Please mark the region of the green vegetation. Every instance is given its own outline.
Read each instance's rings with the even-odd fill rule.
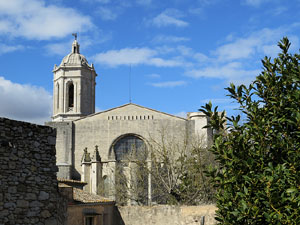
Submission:
[[[220,114],[210,103],[202,107],[201,111],[211,118],[209,125],[214,131],[214,139],[211,150],[214,154],[219,165],[219,169],[212,170],[208,173],[217,189],[216,200],[218,208],[216,218],[220,224],[241,224],[245,225],[264,224],[300,224],[300,119],[300,54],[289,54],[290,41],[284,37],[278,44],[282,52],[272,61],[267,56],[262,60],[263,70],[248,87],[244,85],[236,86],[232,84],[227,88],[230,97],[238,103],[242,115],[245,119],[241,122],[239,116],[226,117],[224,112]]]

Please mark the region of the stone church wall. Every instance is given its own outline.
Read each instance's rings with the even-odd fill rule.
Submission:
[[[86,117],[86,118],[74,121],[74,154],[75,170],[81,173],[81,160],[83,152],[83,149],[87,147],[89,152],[93,153],[95,145],[99,146],[99,151],[102,161],[107,162],[114,161],[115,159],[114,152],[110,152],[112,146],[116,139],[126,134],[134,134],[140,136],[144,141],[157,140],[161,140],[163,134],[164,135],[174,138],[178,140],[182,139],[186,132],[194,133],[194,121],[190,121],[183,119],[171,116],[158,112],[137,107],[133,105],[128,105],[130,106],[117,108],[112,112],[108,112]]]
[[[55,143],[56,133],[53,128],[23,122],[0,118],[0,185],[1,189],[0,196],[0,225],[8,224],[15,225],[33,224],[36,225],[61,225],[66,224],[66,200],[59,195],[56,174],[57,170],[55,152]]]
[[[216,207],[213,205],[187,206],[176,206],[162,205],[152,206],[153,207],[145,206],[122,206],[118,207],[118,211],[116,213],[116,217],[120,218],[119,221],[115,221],[115,225],[139,225],[143,224],[160,225],[212,225],[216,224],[216,220],[214,219]]]
[[[56,142],[56,156],[57,160],[56,165],[58,166],[59,170],[57,174],[58,178],[71,179],[72,177],[72,126],[72,122],[46,122],[46,125],[55,128],[57,133]]]

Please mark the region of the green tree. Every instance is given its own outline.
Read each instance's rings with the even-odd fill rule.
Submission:
[[[217,207],[216,218],[220,224],[300,224],[300,119],[300,54],[289,54],[290,41],[284,37],[278,44],[282,52],[273,61],[267,57],[262,60],[263,70],[247,88],[244,84],[236,87],[233,83],[227,89],[230,97],[237,102],[244,120],[240,121],[241,116],[226,117],[224,112],[219,114],[210,102],[202,107],[201,111],[211,118],[209,126],[214,129],[214,138],[211,150],[215,155],[216,159],[220,166],[218,170],[212,170],[208,172],[218,190],[216,196]]]

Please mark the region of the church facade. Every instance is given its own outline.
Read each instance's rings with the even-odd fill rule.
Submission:
[[[57,128],[56,150],[57,164],[59,170],[57,174],[59,178],[72,180],[80,180],[88,183],[84,188],[89,192],[95,194],[101,194],[114,200],[116,197],[116,169],[119,163],[125,160],[126,155],[131,151],[133,145],[137,151],[147,150],[150,146],[152,141],[158,142],[162,141],[162,134],[166,139],[173,140],[180,140],[187,136],[192,137],[201,137],[207,144],[211,136],[211,131],[203,128],[207,123],[207,117],[199,112],[188,113],[187,118],[183,118],[131,103],[100,112],[95,113],[95,82],[97,74],[93,65],[90,65],[84,56],[80,54],[79,45],[76,38],[72,45],[72,49],[71,53],[64,57],[60,65],[54,66],[53,107],[53,112],[52,121],[45,124]],[[151,176],[149,173],[148,182],[148,201],[151,201]],[[151,158],[146,154],[145,157],[151,168]],[[133,176],[129,174],[124,176]]]

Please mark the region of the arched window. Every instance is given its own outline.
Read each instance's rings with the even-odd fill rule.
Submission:
[[[116,162],[115,179],[116,202],[121,205],[132,204],[147,204],[148,196],[148,181],[149,175],[148,171],[145,167],[146,163],[147,156],[146,145],[142,139],[137,136],[132,134],[127,134],[129,135],[124,136],[117,140],[113,146],[114,151],[117,163]],[[144,161],[145,163],[138,163]]]
[[[74,107],[74,87],[73,83],[70,83],[68,89],[69,98],[67,99],[69,100],[68,103],[69,103],[68,106],[70,107]]]
[[[147,158],[146,155],[147,154],[146,150],[146,146],[143,140],[140,138],[134,135],[126,135],[120,139],[115,143],[113,147],[116,158],[117,161],[126,160],[133,160],[135,159],[144,160]]]

